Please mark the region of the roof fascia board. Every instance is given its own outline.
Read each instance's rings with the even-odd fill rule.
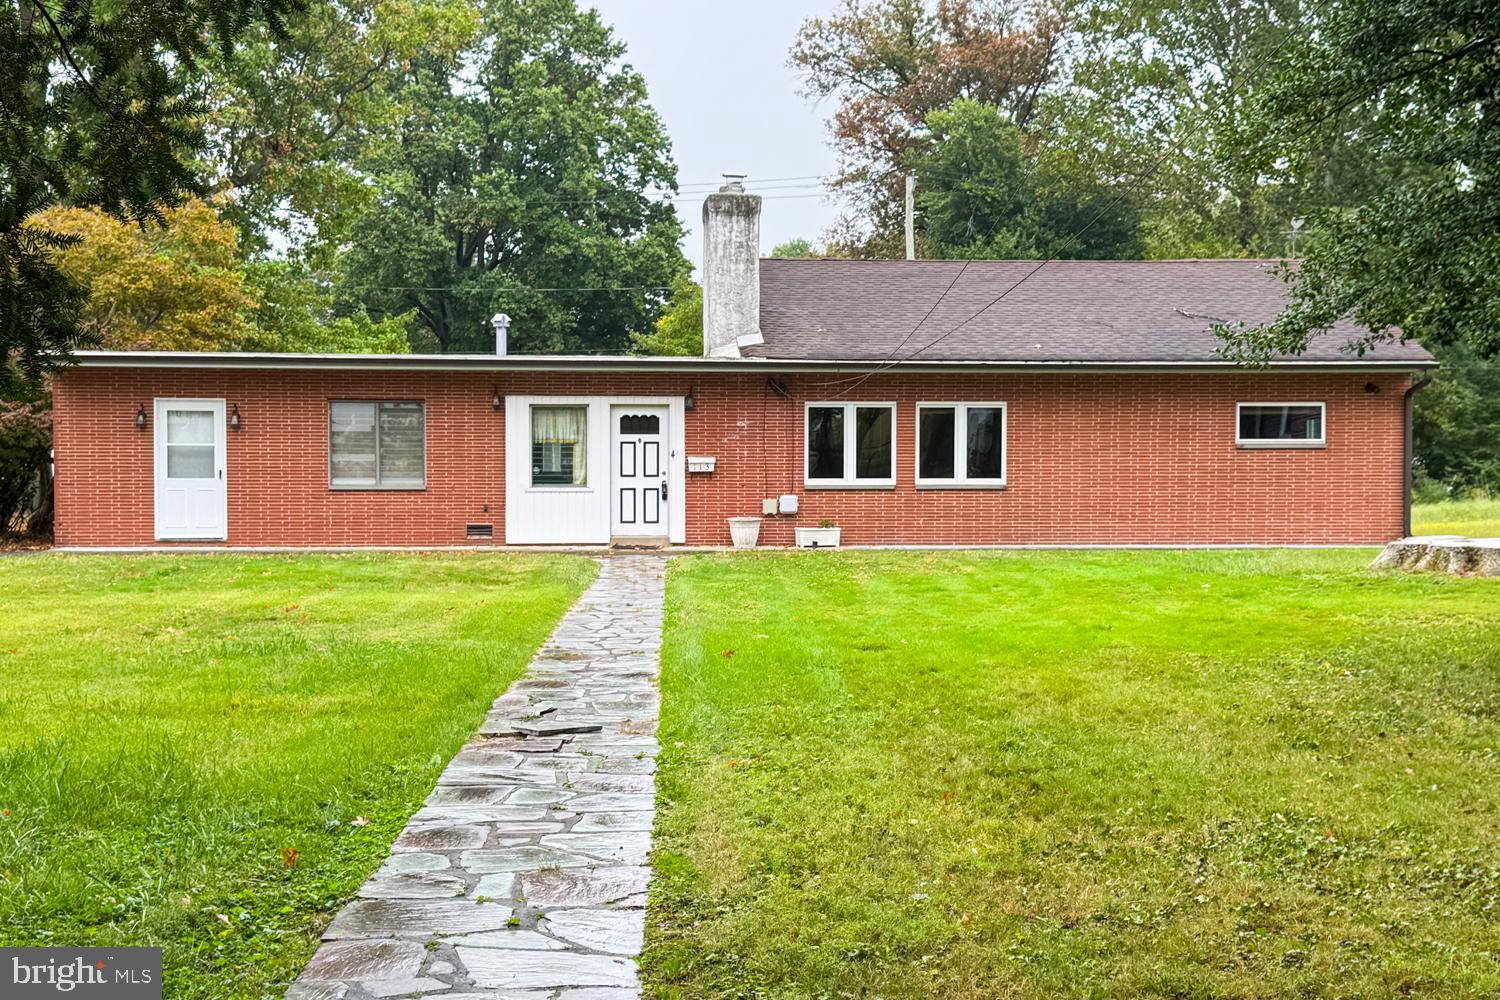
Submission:
[[[1252,373],[1272,371],[1335,372],[1413,371],[1438,367],[1436,360],[1398,360],[1352,359],[1345,361],[1288,360],[1252,368],[1221,361],[1122,361],[908,360],[899,362],[809,359],[599,356],[451,355],[274,354],[219,352],[130,352],[84,351],[76,353],[76,363],[83,367],[152,368],[220,368],[224,369],[529,372],[708,372],[712,373],[801,372],[869,373],[966,372],[1016,373],[1027,372],[1195,372]]]

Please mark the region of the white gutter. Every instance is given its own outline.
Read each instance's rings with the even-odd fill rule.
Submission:
[[[586,355],[512,355],[309,354],[210,352],[77,351],[76,362],[81,367],[333,370],[531,372],[542,371],[688,373],[743,373],[814,372],[856,373],[977,372],[1004,373],[1037,372],[1181,372],[1253,374],[1263,372],[1408,372],[1438,367],[1437,360],[1384,360],[1312,361],[1300,359],[1274,362],[1265,367],[1249,367],[1222,361],[1162,360],[1118,361],[1043,360],[856,360],[608,356]]]

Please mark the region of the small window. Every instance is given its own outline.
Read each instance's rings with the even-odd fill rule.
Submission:
[[[1322,447],[1325,443],[1325,403],[1239,403],[1237,409],[1237,445],[1253,447]]]
[[[659,433],[659,417],[655,415],[625,414],[620,417],[620,433],[625,434],[640,434],[647,435]]]
[[[1002,403],[922,404],[917,405],[918,438],[917,445],[916,480],[918,485],[989,487],[1005,486],[1006,480],[1006,405]]]
[[[806,413],[806,457],[805,478],[810,487],[879,487],[895,485],[895,405],[890,403],[814,403],[808,405]]]
[[[580,487],[587,485],[587,406],[533,406],[531,410],[532,486]]]
[[[425,487],[425,408],[421,402],[376,402],[332,401],[329,407],[329,454],[331,487],[350,489],[419,489]]]

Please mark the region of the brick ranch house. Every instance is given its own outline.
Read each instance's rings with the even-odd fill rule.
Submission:
[[[397,356],[86,352],[54,381],[56,536],[59,545],[394,546],[593,544],[651,539],[691,545],[727,545],[729,516],[760,516],[762,545],[791,545],[795,527],[835,521],[846,544],[1380,544],[1407,533],[1412,376],[1436,362],[1416,344],[1387,345],[1358,358],[1339,349],[1353,329],[1333,329],[1304,355],[1251,371],[1220,360],[1212,324],[1269,321],[1284,305],[1285,288],[1268,261],[1066,262],[970,262],[758,259],[760,199],[731,184],[704,203],[705,357],[513,356],[500,329],[495,355]]]

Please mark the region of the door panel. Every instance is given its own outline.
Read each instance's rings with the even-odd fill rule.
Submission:
[[[634,406],[616,405],[611,410],[611,433],[615,441],[616,464],[612,472],[614,484],[611,520],[612,535],[653,537],[668,535],[665,501],[668,489],[667,474],[661,458],[667,438],[668,408],[664,406]]]
[[[226,494],[225,401],[210,399],[158,399],[154,401],[155,506],[156,538],[166,540],[224,540],[227,536]]]

